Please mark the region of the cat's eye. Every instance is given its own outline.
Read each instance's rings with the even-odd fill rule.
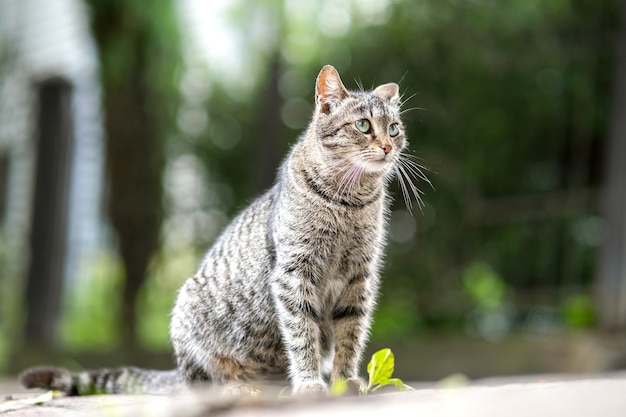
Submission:
[[[371,126],[369,120],[365,119],[360,119],[355,122],[355,125],[358,130],[363,133],[368,133],[370,130]]]
[[[397,123],[394,123],[390,125],[389,124],[388,131],[390,137],[394,137],[398,135],[400,131]]]

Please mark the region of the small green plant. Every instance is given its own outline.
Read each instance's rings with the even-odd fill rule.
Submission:
[[[8,397],[6,401],[0,402],[0,413],[12,411],[20,409],[30,405],[42,405],[47,402],[52,400],[62,393],[59,391],[49,391],[35,397],[32,397],[20,399],[13,399]]]
[[[367,371],[369,375],[368,387],[360,394],[365,395],[373,393],[384,386],[393,385],[397,390],[402,391],[414,390],[413,388],[403,383],[402,379],[396,378],[392,378],[395,366],[395,360],[394,355],[388,347],[380,350],[373,354],[371,359],[367,366]],[[344,395],[348,390],[348,383],[343,379],[337,379],[331,385],[329,391],[330,396],[336,397]],[[291,395],[285,394],[289,387],[284,387],[279,394],[279,399],[290,398]]]
[[[402,380],[398,378],[392,378],[395,366],[395,360],[394,355],[388,347],[380,350],[373,354],[371,359],[367,366],[367,371],[369,375],[369,380],[366,393],[373,393],[384,386],[391,385],[395,386],[398,390],[402,391],[413,390],[410,386],[404,384]]]

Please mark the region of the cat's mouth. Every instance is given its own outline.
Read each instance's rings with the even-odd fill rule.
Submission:
[[[373,159],[377,162],[383,164],[393,164],[396,158],[394,152],[384,153],[386,152],[381,152],[375,154],[372,159]]]
[[[378,155],[367,159],[363,165],[366,171],[373,173],[380,173],[387,170],[391,168],[395,160],[395,158],[389,154],[385,154],[381,155]]]

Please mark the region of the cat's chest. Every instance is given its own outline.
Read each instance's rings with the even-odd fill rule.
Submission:
[[[327,296],[332,299],[336,299],[343,291],[348,282],[355,276],[369,270],[371,265],[376,262],[382,250],[383,240],[381,226],[375,222],[359,222],[336,224],[332,234],[327,234],[325,239],[311,240],[310,252],[316,257],[321,267],[320,272]],[[326,225],[321,228],[333,228]]]
[[[324,303],[323,310],[326,311],[331,312],[333,308],[337,305],[339,300],[345,292],[347,286],[347,282],[339,277],[333,277],[326,280],[325,284],[322,288],[322,299]]]

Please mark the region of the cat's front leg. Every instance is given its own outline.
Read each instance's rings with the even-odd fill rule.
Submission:
[[[328,388],[321,375],[320,328],[320,317],[319,304],[316,297],[318,290],[308,272],[288,266],[282,268],[278,265],[272,279],[272,291],[279,321],[282,336],[289,363],[289,374],[294,394],[307,394],[326,393]]]
[[[331,381],[342,379],[348,382],[349,389],[355,393],[363,393],[366,387],[357,372],[369,329],[376,290],[377,280],[375,276],[362,273],[356,273],[350,279],[348,286],[333,312],[335,354],[333,362],[333,370],[331,376]]]

